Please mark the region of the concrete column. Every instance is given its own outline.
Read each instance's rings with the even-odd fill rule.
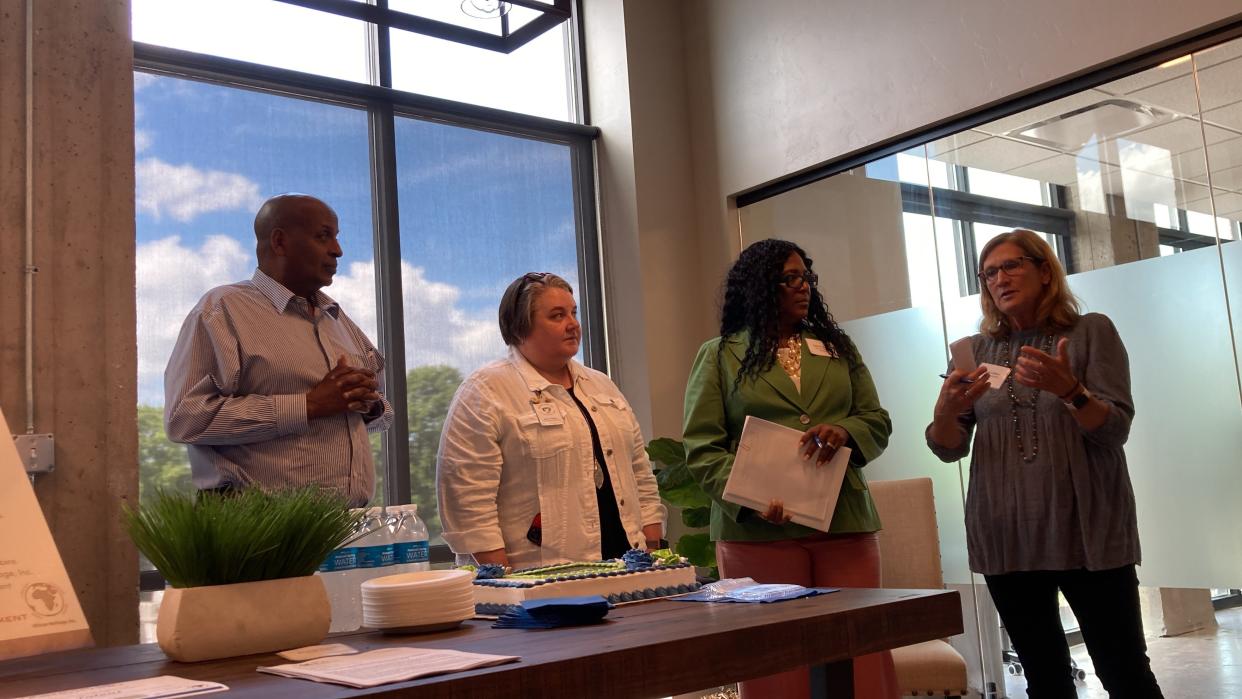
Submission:
[[[1076,271],[1088,271],[1159,256],[1158,230],[1154,223],[1131,219],[1126,216],[1125,200],[1120,195],[1105,195],[1109,212],[1102,213],[1081,209],[1073,200],[1068,204],[1074,209],[1076,233],[1072,252]]]
[[[137,641],[137,555],[121,525],[121,507],[137,502],[137,475],[132,45],[129,0],[33,0],[33,120],[26,120],[26,4],[23,0],[0,0],[0,397],[12,434],[26,431],[24,273],[27,173],[26,128],[33,128],[33,250],[37,272],[34,285],[34,430],[55,435],[56,471],[37,480],[35,490],[99,646]]]

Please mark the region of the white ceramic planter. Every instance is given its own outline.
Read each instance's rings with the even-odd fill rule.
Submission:
[[[322,579],[315,575],[303,577],[214,586],[167,589],[164,594],[157,625],[157,640],[161,649],[173,660],[190,662],[270,652],[316,644],[327,635],[330,624],[330,607]]]

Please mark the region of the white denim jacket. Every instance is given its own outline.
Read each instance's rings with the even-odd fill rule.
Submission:
[[[522,568],[599,558],[601,541],[595,485],[593,447],[589,426],[566,389],[543,378],[515,348],[510,349],[508,358],[492,362],[473,373],[456,391],[444,424],[437,457],[437,491],[444,539],[462,563],[473,553],[505,548],[511,567]],[[570,360],[575,394],[590,412],[595,423],[627,537],[635,548],[644,548],[643,525],[663,524],[667,516],[645,450],[645,442],[631,408],[615,385],[606,375]],[[537,513],[542,521],[542,546],[530,542],[526,536]]]

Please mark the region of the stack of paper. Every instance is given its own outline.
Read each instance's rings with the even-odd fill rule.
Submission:
[[[726,501],[743,505],[762,513],[768,509],[770,501],[774,499],[782,501],[785,514],[791,517],[793,522],[822,531],[828,531],[852,450],[847,447],[839,447],[827,463],[817,466],[815,459],[806,460],[802,457],[806,447],[798,443],[804,433],[749,415],[745,421],[736,456],[723,495]]]
[[[543,629],[590,624],[602,622],[611,605],[601,596],[585,596],[583,597],[565,597],[523,601],[520,607],[505,613],[493,624],[493,628]]]
[[[355,654],[321,658],[301,663],[257,668],[261,672],[294,678],[333,683],[356,688],[366,688],[423,677],[497,665],[517,661],[520,657],[469,653],[452,650],[400,647],[393,647]]]
[[[192,680],[171,676],[149,678],[30,696],[23,699],[179,699],[212,693],[229,691],[227,686],[216,682]]]

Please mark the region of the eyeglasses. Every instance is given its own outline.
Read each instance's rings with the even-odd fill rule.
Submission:
[[[543,282],[551,273],[545,272],[531,272],[523,275],[522,278],[522,283],[519,289],[518,296],[525,292],[529,285],[533,283]]]
[[[816,287],[818,283],[818,274],[808,271],[801,273],[795,272],[783,274],[780,280],[783,285],[791,289],[797,290],[801,288],[804,282],[812,288]]]
[[[1027,256],[1021,256],[1004,261],[1000,265],[986,267],[981,271],[977,275],[980,280],[990,284],[997,280],[999,273],[1004,272],[1007,277],[1012,277],[1020,268],[1024,261],[1029,261],[1035,264],[1041,264],[1044,260],[1038,258]]]

